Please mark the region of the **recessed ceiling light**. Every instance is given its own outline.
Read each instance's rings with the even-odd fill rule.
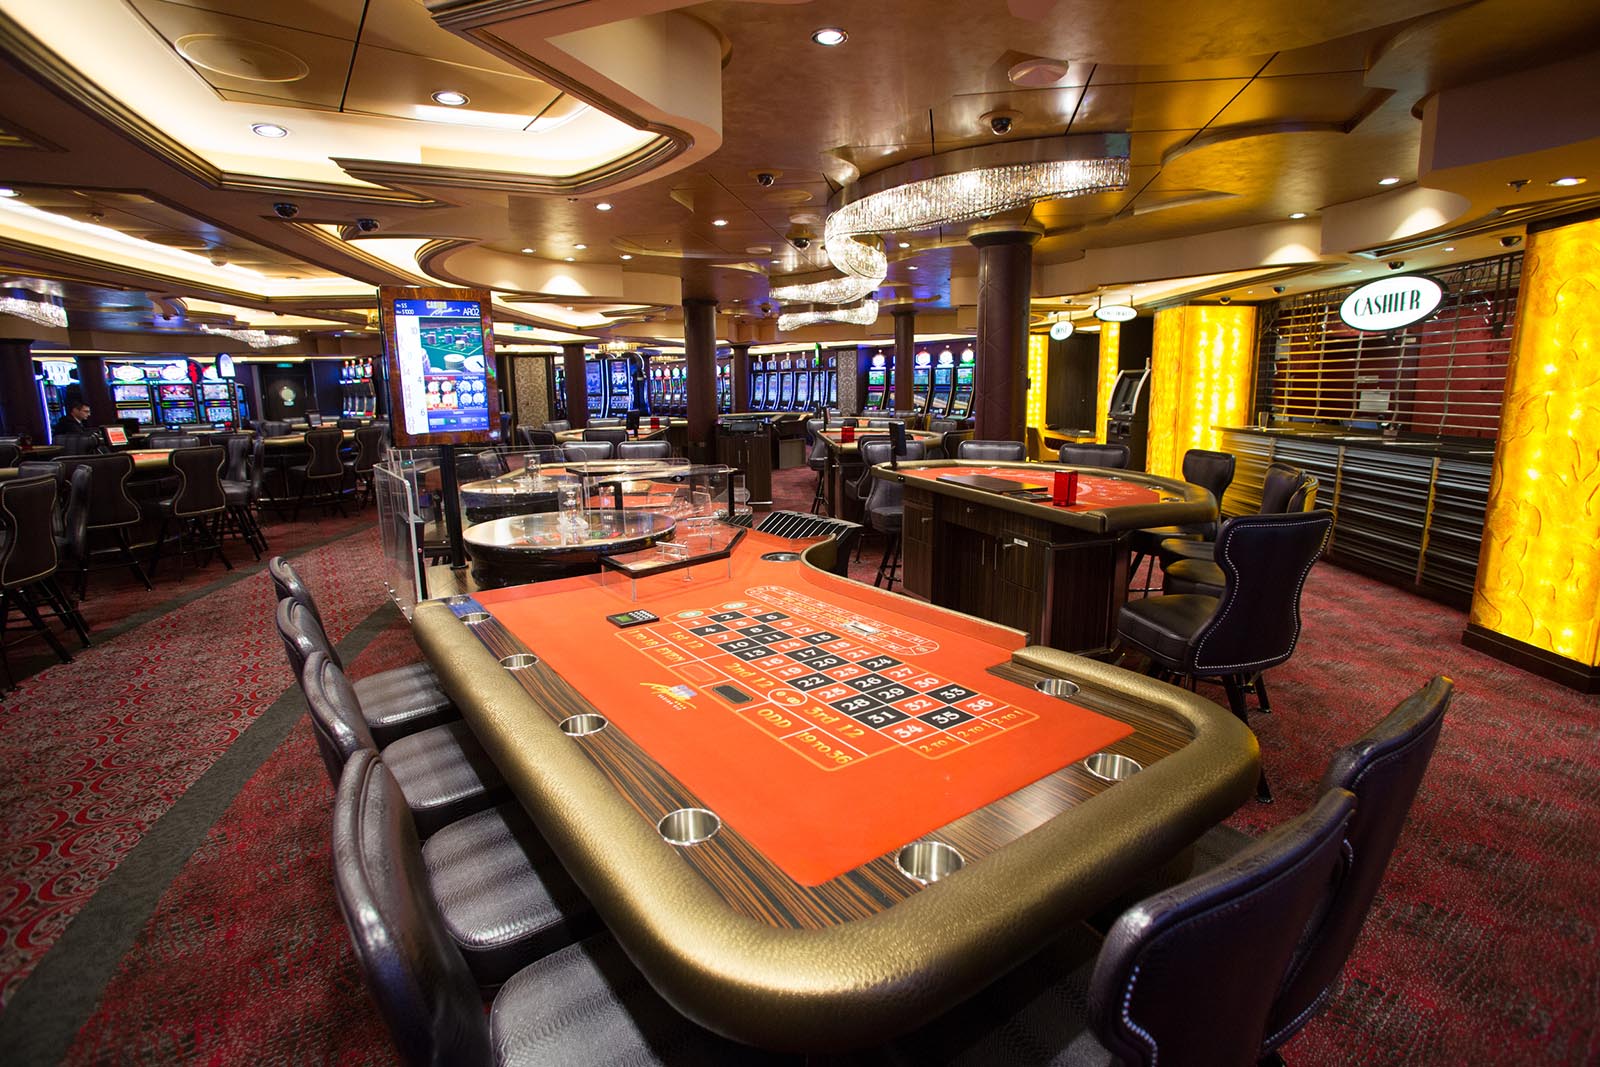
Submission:
[[[7,187],[0,187],[0,198],[15,198],[21,196],[20,192],[15,189]]]
[[[718,227],[724,227],[728,225],[728,220],[722,218],[712,219],[712,225]]]
[[[531,247],[525,247],[520,250],[522,254],[531,254],[536,250]]]
[[[1307,212],[1293,212],[1288,217],[1293,220],[1303,219],[1307,217]]]
[[[567,256],[569,257],[564,257],[564,261],[569,263],[575,261],[575,257]]]
[[[1444,246],[1441,251],[1448,252],[1452,252],[1456,250],[1454,246]]]
[[[1585,182],[1587,178],[1580,176],[1569,176],[1553,180],[1548,184],[1558,187],[1568,187],[1578,185]]]
[[[847,33],[842,29],[835,27],[825,27],[814,31],[811,37],[814,43],[827,47],[837,46],[845,42],[848,38]]]
[[[595,205],[597,211],[609,211],[612,209],[612,205],[608,202],[600,202]]]
[[[777,259],[773,259],[769,262],[774,265],[778,265],[781,261]]]
[[[630,260],[634,258],[632,254],[628,254],[624,253],[626,254],[621,254],[620,259],[625,260]]]
[[[271,123],[259,123],[251,125],[251,130],[259,136],[270,138],[282,138],[288,135],[289,131],[285,128],[279,125]]]
[[[1402,180],[1396,176],[1390,176],[1379,180],[1378,184],[1381,186],[1391,186],[1399,183]]]
[[[454,90],[441,90],[432,93],[431,98],[438,104],[451,107],[460,107],[470,102],[466,93]]]
[[[917,265],[909,265],[908,270],[914,271],[919,269]]]
[[[576,250],[587,250],[587,245],[582,243],[578,243],[573,246]]]
[[[911,244],[908,242],[899,242],[899,248],[903,249],[907,249],[911,247]]]

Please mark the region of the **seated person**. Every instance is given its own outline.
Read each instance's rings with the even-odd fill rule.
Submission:
[[[91,416],[91,408],[80,396],[67,401],[64,412],[53,426],[52,432],[55,437],[64,434],[80,434],[92,432],[88,421]]]

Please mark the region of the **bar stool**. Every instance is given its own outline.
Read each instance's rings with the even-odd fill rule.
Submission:
[[[7,689],[14,687],[4,638],[12,605],[16,607],[33,629],[39,633],[64,664],[73,658],[44,621],[39,605],[48,606],[60,622],[77,630],[82,643],[88,644],[86,629],[56,582],[58,559],[54,522],[57,481],[53,478],[16,478],[0,482],[0,671]]]
[[[134,460],[126,452],[105,455],[74,457],[63,464],[67,470],[86,469],[91,472],[86,522],[84,554],[77,577],[76,595],[79,602],[86,598],[88,574],[95,552],[93,540],[97,533],[107,533],[115,540],[119,559],[148,590],[154,588],[132,549],[128,530],[141,522],[141,512],[127,489],[134,470]]]
[[[301,475],[300,487],[292,517],[297,522],[301,506],[307,502],[309,489],[314,485],[321,485],[320,491],[310,497],[311,501],[336,509],[342,517],[346,514],[343,507],[343,485],[346,469],[339,453],[343,443],[343,432],[335,428],[319,428],[306,431],[305,442],[310,451],[310,458],[307,463],[290,467],[291,471]]]
[[[186,547],[193,553],[197,568],[204,565],[200,556],[201,547],[214,552],[228,570],[234,569],[224,553],[220,537],[222,520],[228,503],[219,477],[225,454],[219,445],[175,449],[170,456],[170,463],[178,478],[178,487],[174,495],[159,502],[162,524],[153,552],[148,573],[153,578],[159,565],[162,549],[173,520],[178,522],[178,556],[180,564]]]

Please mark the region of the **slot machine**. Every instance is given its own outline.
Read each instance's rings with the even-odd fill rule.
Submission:
[[[112,399],[119,419],[136,421],[144,427],[155,423],[155,403],[152,385],[147,381],[143,366],[122,363],[110,369]]]
[[[550,408],[553,419],[567,419],[566,385],[565,381],[566,373],[562,360],[552,360],[552,370],[553,392]]]
[[[837,362],[838,358],[836,354],[827,356],[827,401],[830,408],[838,408],[838,379]]]
[[[47,415],[46,420],[47,426],[52,426],[65,412],[64,399],[68,389],[76,387],[81,389],[75,361],[67,360],[40,360],[38,364]]]
[[[716,368],[717,407],[718,413],[725,413],[731,411],[732,399],[731,363],[727,361],[717,361]]]
[[[913,407],[919,414],[929,409],[932,358],[927,351],[917,351],[914,356],[913,379]]]
[[[231,423],[236,421],[236,412],[233,394],[233,385],[225,382],[203,382],[200,387],[201,400],[203,405],[202,421],[209,423]]]
[[[779,401],[778,410],[791,410],[794,405],[794,382],[793,361],[791,357],[786,357],[779,361]]]
[[[626,415],[634,406],[633,376],[631,362],[626,358],[606,360],[608,387],[606,410],[608,416],[617,417]]]
[[[605,399],[606,401],[604,374],[602,365],[603,361],[586,359],[584,365],[587,396],[587,409],[589,417],[602,417],[605,412]]]
[[[752,362],[751,408],[757,411],[765,410],[766,402],[766,390],[767,378],[764,361],[757,360]]]
[[[954,395],[950,411],[951,417],[965,418],[970,415],[974,398],[975,384],[975,354],[971,348],[967,348],[960,354],[955,371]]]
[[[794,406],[796,410],[807,410],[811,405],[811,375],[809,369],[809,357],[799,357],[795,374],[795,385]]]
[[[671,405],[675,413],[682,414],[687,412],[687,370],[686,363],[680,362],[673,365],[672,370],[673,389]]]
[[[200,421],[200,403],[195,385],[188,382],[163,381],[157,387],[157,408],[158,420],[161,424],[169,426],[194,424]]]
[[[667,394],[666,381],[667,365],[654,362],[649,365],[650,404],[650,412],[658,414],[665,413],[667,409]]]
[[[955,358],[953,352],[948,348],[939,353],[933,374],[932,395],[929,410],[931,417],[938,418],[946,417],[949,411],[952,398],[953,381],[955,369]]]
[[[874,411],[884,409],[887,385],[886,358],[881,352],[876,352],[870,357],[869,368],[867,374],[867,394],[865,410]]]

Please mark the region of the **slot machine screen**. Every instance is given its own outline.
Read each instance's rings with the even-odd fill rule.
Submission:
[[[117,384],[112,386],[113,401],[117,403],[138,402],[147,402],[149,398],[149,389],[146,385]]]
[[[153,409],[146,407],[141,408],[120,408],[118,412],[119,417],[126,420],[135,420],[139,423],[148,425],[154,422]]]
[[[600,366],[595,361],[585,361],[585,376],[588,410],[591,415],[600,415],[604,409],[604,399],[602,373]]]
[[[205,409],[205,421],[216,423],[227,423],[232,419],[233,413],[231,405],[207,405]]]
[[[223,384],[208,384],[201,385],[202,399],[210,401],[231,401],[230,386]]]
[[[164,403],[189,401],[193,400],[193,387],[186,384],[163,384],[159,387],[159,398]]]
[[[198,409],[193,403],[172,403],[163,405],[162,411],[164,420],[168,425],[191,424],[199,421]]]
[[[396,444],[403,447],[440,444],[487,443],[499,439],[498,396],[495,381],[488,292],[479,290],[381,287],[379,300],[384,336],[384,351],[392,410],[397,414],[391,428]]]

